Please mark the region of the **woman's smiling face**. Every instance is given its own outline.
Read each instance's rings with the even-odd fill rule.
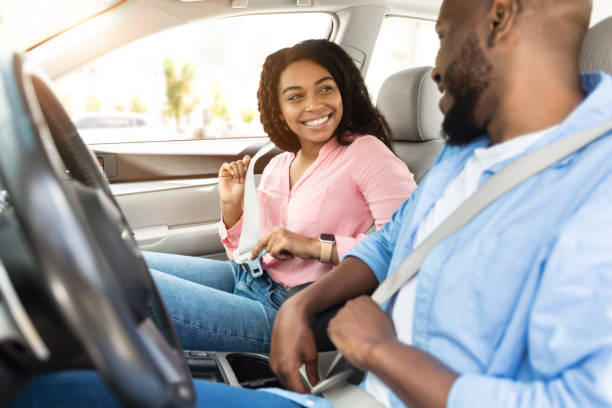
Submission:
[[[278,90],[279,94],[279,104],[284,119],[289,127],[298,137],[302,148],[306,147],[319,148],[333,136],[342,118],[343,108],[341,95],[337,85],[330,73],[320,65],[310,60],[300,60],[291,64],[281,73]]]

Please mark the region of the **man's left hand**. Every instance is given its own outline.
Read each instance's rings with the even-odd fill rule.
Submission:
[[[328,334],[331,340],[342,354],[355,366],[364,371],[369,371],[368,359],[374,349],[379,346],[396,342],[397,338],[392,321],[369,296],[362,296],[348,301],[345,305],[330,322],[328,328]]]

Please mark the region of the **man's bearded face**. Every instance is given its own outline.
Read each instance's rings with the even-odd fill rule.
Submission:
[[[444,87],[453,99],[453,103],[445,116],[442,126],[449,145],[461,146],[468,144],[483,135],[486,131],[486,123],[479,123],[476,118],[476,113],[484,91],[489,87],[493,66],[480,46],[475,32],[471,32],[463,46],[459,57],[450,63],[444,76]]]

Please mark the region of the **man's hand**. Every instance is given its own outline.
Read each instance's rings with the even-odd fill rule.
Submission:
[[[313,333],[308,324],[308,319],[293,302],[294,298],[290,298],[282,306],[277,314],[274,324],[271,347],[270,364],[272,371],[276,374],[283,385],[289,390],[302,393],[309,392],[303,384],[298,369],[305,363],[308,379],[313,386],[319,382],[317,365],[318,357]]]
[[[266,248],[268,253],[275,258],[279,260],[286,260],[296,256],[302,259],[310,259],[314,258],[319,259],[320,253],[320,242],[318,238],[312,238],[297,234],[282,228],[276,227],[271,232],[260,239],[254,248],[251,255],[251,259],[255,259],[262,249]]]
[[[377,346],[396,342],[397,338],[392,321],[369,296],[363,296],[348,301],[346,304],[329,323],[328,332],[330,339],[344,356],[355,366],[364,371],[370,370],[369,359],[373,351]]]

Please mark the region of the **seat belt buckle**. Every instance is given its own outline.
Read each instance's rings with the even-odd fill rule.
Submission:
[[[267,251],[265,247],[258,255],[255,259],[250,259],[251,251],[244,254],[238,254],[234,253],[234,262],[244,267],[251,275],[254,278],[260,277],[264,272],[263,268],[261,264],[261,257],[267,253]]]

